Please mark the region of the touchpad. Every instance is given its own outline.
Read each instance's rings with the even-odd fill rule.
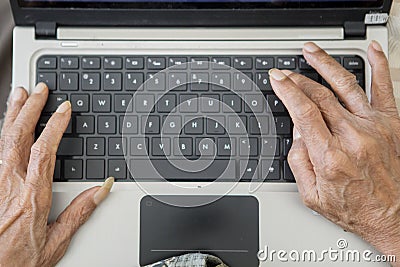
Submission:
[[[191,198],[204,198],[201,203],[207,203],[207,197],[211,200],[216,197],[198,196],[161,196],[154,197],[147,196],[141,199],[140,218],[140,265],[147,265],[164,259],[189,253],[195,253],[199,252],[216,256],[230,267],[256,267],[260,265],[256,255],[259,249],[259,205],[257,198],[246,196],[227,196],[203,206],[195,207],[177,207],[164,203],[192,203]]]

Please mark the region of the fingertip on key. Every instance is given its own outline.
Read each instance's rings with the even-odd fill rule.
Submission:
[[[45,83],[41,82],[37,84],[33,91],[34,94],[40,94],[44,93],[47,89],[47,85]]]
[[[273,79],[277,81],[281,81],[287,78],[287,77],[281,70],[273,68],[274,69],[269,70],[269,76],[273,78]]]
[[[65,113],[71,109],[71,105],[70,101],[66,101],[63,103],[57,108],[56,113],[60,113],[61,114]]]

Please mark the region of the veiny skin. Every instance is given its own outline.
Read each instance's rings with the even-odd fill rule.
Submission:
[[[102,187],[94,187],[80,194],[64,211],[55,222],[48,224],[48,217],[51,205],[52,193],[52,182],[56,158],[56,153],[59,143],[71,117],[71,106],[69,102],[63,103],[58,112],[53,114],[40,138],[34,144],[34,130],[48,96],[48,88],[43,84],[39,84],[29,97],[24,89],[18,87],[8,101],[8,109],[0,139],[0,204],[0,266],[8,267],[53,266],[62,258],[73,236],[80,226],[85,223],[96,207],[108,194],[110,187],[110,181]]]
[[[342,106],[331,91],[323,86],[301,75],[287,71],[271,70],[271,82],[275,92],[287,108],[294,122],[294,141],[288,157],[289,163],[295,176],[301,197],[306,206],[316,211],[344,229],[360,236],[381,252],[388,255],[396,255],[397,262],[392,265],[400,267],[400,120],[395,101],[388,63],[380,45],[376,42],[372,42],[368,50],[368,57],[372,70],[372,98],[370,104],[362,89],[357,84],[355,76],[344,69],[322,49],[312,43],[307,43],[303,50],[304,57],[322,76],[332,86],[333,90],[346,107]]]

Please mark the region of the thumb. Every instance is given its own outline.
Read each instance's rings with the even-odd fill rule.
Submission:
[[[69,245],[72,238],[77,231],[89,218],[98,205],[107,197],[114,183],[114,178],[110,177],[104,183],[101,187],[93,187],[83,192],[74,199],[70,204],[59,216],[56,221],[48,226],[48,232],[44,258],[47,262],[45,265],[54,266],[64,255]]]

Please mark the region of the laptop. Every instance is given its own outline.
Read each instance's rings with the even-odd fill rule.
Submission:
[[[348,70],[354,73],[370,98],[371,75],[366,52],[371,40],[378,40],[387,53],[388,34],[386,24],[392,0],[262,1],[201,1],[67,0],[11,0],[15,21],[13,63],[13,87],[33,88],[37,82],[46,82],[50,90],[48,102],[37,125],[36,136],[40,134],[50,116],[63,101],[70,100],[73,108],[72,119],[59,148],[54,176],[53,201],[50,220],[54,220],[76,195],[90,187],[99,185],[109,176],[116,177],[116,182],[108,199],[99,206],[91,218],[79,231],[58,266],[144,266],[169,257],[199,252],[218,256],[231,267],[280,266],[310,266],[314,265],[333,266],[386,266],[375,261],[376,251],[358,237],[341,229],[303,205],[298,195],[294,177],[286,160],[292,141],[292,122],[285,108],[273,92],[269,81],[268,70],[274,67],[297,72],[330,87],[307,63],[301,55],[302,45],[308,41],[315,41]]]

